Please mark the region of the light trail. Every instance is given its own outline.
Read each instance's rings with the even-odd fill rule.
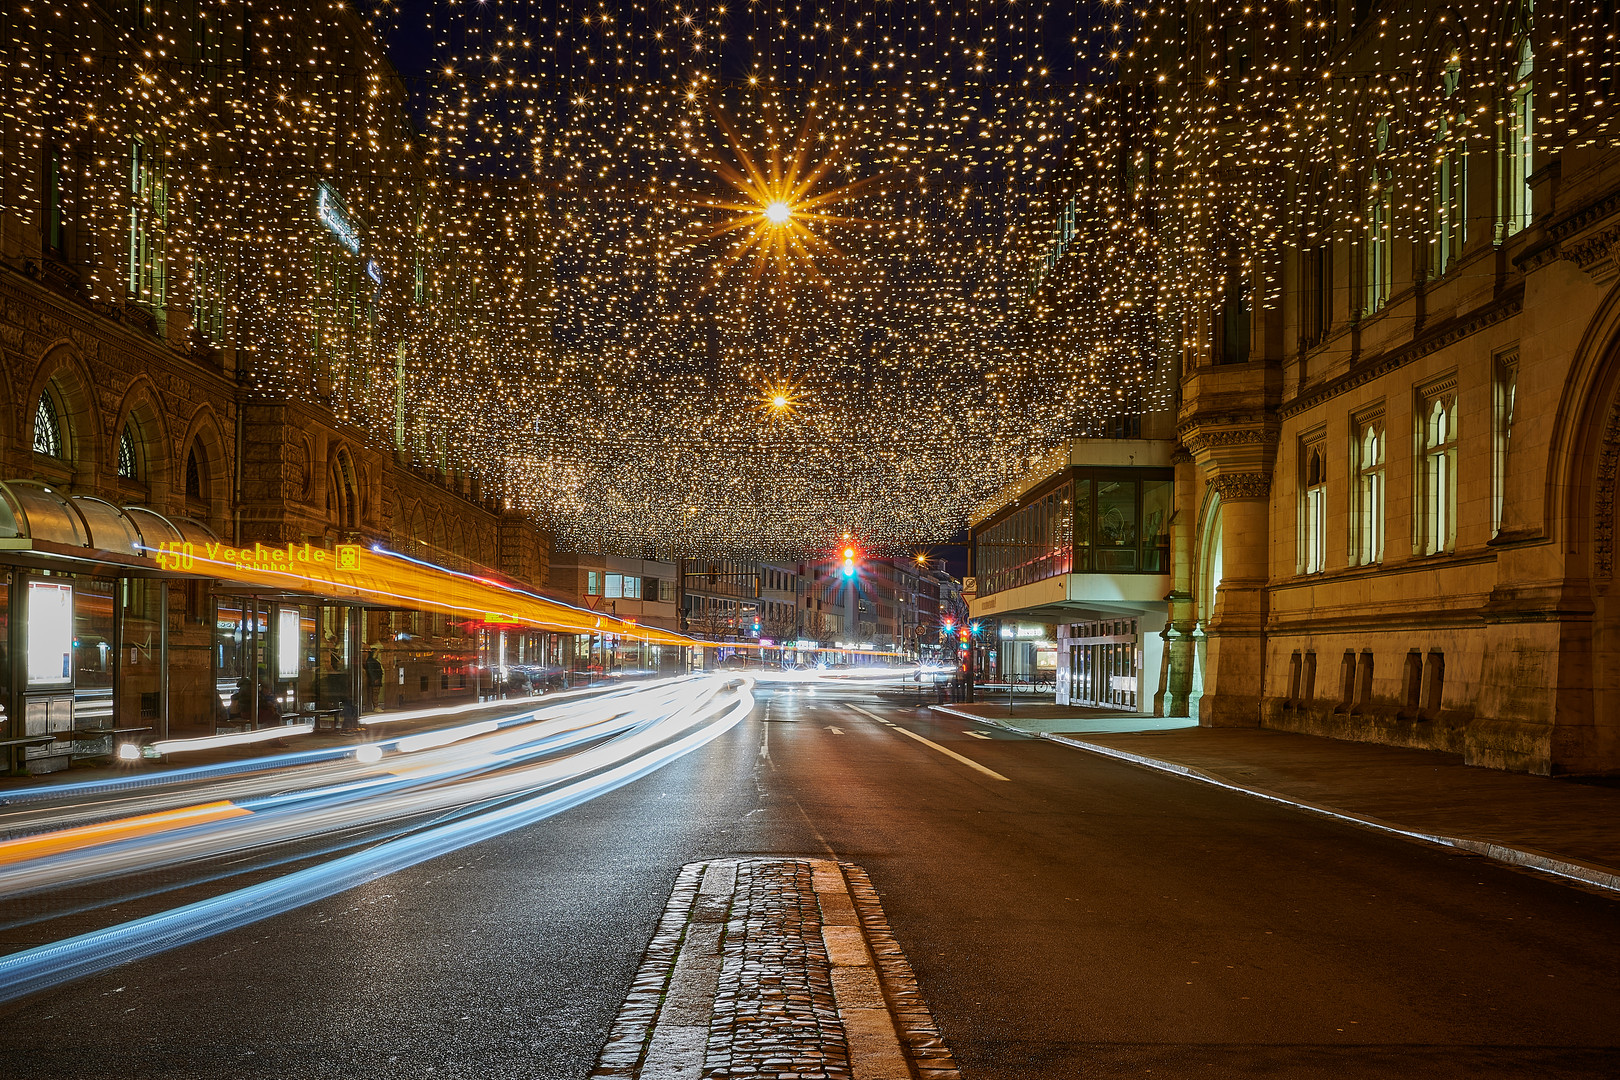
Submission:
[[[0,807],[17,807],[81,797],[100,798],[114,794],[142,791],[294,766],[336,761],[353,758],[354,745],[315,748],[239,761],[185,767],[114,779],[89,781],[0,793]],[[631,694],[653,687],[691,679],[691,675],[610,687],[594,687],[551,694],[535,699],[536,707],[498,720],[502,725],[522,722],[579,698]],[[437,719],[491,709],[511,708],[515,702],[508,698],[494,704],[449,706],[378,714],[361,718],[362,726],[389,724],[414,720]]]
[[[0,1001],[6,1001],[276,915],[482,840],[531,824],[635,780],[712,741],[739,723],[753,709],[752,680],[744,677],[731,686],[709,678],[670,686],[604,719],[616,734],[600,742],[600,731],[579,717],[556,718],[577,724],[547,737],[596,743],[563,759],[505,769],[492,776],[395,794],[381,820],[439,809],[462,814],[456,819],[260,883],[171,910],[0,958]],[[274,829],[300,819],[261,811],[231,821],[181,831],[171,836],[137,838],[92,849],[97,861],[116,851],[122,869],[146,869],[146,864],[125,862],[123,855],[199,857],[195,841],[235,834],[236,848],[279,842]],[[491,753],[479,744],[512,733],[494,732],[423,754],[474,755],[490,760],[524,753],[524,743],[514,740]],[[315,800],[329,832],[353,823],[334,818],[332,804]],[[84,851],[21,864],[37,870]],[[487,810],[468,812],[468,803],[485,803],[500,800]],[[599,704],[588,712],[598,716],[610,711]]]
[[[163,867],[259,846],[306,838],[336,829],[377,823],[396,816],[421,814],[558,782],[580,769],[581,755],[513,770],[512,765],[606,738],[622,739],[663,718],[694,710],[717,691],[719,683],[707,681],[673,685],[622,700],[593,701],[579,712],[493,734],[411,758],[407,764],[384,758],[368,775],[328,787],[288,792],[240,802],[250,816],[225,826],[208,823],[177,828],[162,836],[148,835],[96,844],[91,836],[82,845],[48,857],[0,867],[0,898],[63,885]],[[504,770],[483,779],[470,778],[499,769]]]
[[[22,862],[98,844],[112,842],[244,815],[251,812],[227,799],[97,824],[77,827],[0,842],[0,865]]]

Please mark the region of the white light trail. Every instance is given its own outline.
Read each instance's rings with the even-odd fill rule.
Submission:
[[[660,697],[669,707],[649,719],[642,710],[627,733],[565,759],[510,771],[447,789],[460,791],[463,805],[542,786],[548,790],[272,880],[168,911],[0,958],[0,1001],[7,1001],[267,918],[435,857],[543,819],[637,779],[721,736],[753,709],[752,680],[744,679],[734,688],[724,688],[715,680],[705,680]],[[252,828],[260,814],[237,819]],[[331,830],[346,826],[328,819]]]

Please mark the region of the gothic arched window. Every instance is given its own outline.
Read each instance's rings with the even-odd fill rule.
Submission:
[[[201,500],[205,497],[203,489],[202,472],[197,453],[197,449],[194,445],[188,452],[185,468],[185,498]]]
[[[117,457],[117,476],[130,480],[139,480],[139,467],[135,442],[130,428],[127,424],[119,437]]]
[[[50,391],[47,390],[41,393],[36,410],[33,440],[33,451],[59,460],[66,457],[65,442],[57,408]]]

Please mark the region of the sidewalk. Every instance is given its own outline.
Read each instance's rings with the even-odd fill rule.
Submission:
[[[1554,873],[1609,889],[1620,890],[1620,785],[1514,774],[1463,765],[1460,755],[1344,741],[1257,728],[1204,728],[1166,720],[1043,704],[1024,707],[981,702],[932,707],[938,711],[1020,731],[1067,745],[1419,839]]]

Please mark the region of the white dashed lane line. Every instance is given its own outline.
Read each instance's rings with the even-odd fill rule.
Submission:
[[[888,726],[900,733],[927,746],[952,759],[996,780],[1011,782],[1009,778],[965,756],[958,753],[904,727],[893,723],[878,715],[858,706],[848,705],[850,709]]]

